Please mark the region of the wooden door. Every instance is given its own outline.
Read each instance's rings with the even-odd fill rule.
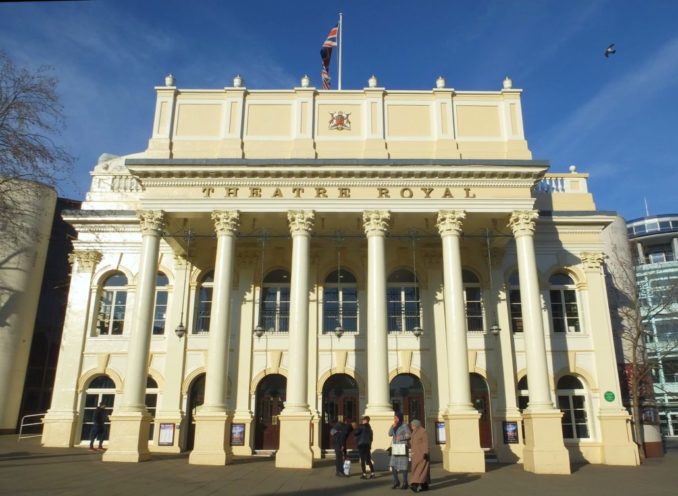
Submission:
[[[417,419],[425,426],[424,394],[420,380],[412,374],[399,374],[391,381],[390,388],[390,397],[392,406],[395,412],[401,412],[403,415],[403,421],[408,424],[412,420]]]
[[[343,374],[338,374],[331,377],[327,380],[323,389],[322,437],[321,442],[321,448],[326,449],[334,449],[334,444],[329,432],[338,421],[344,422],[348,420],[360,423],[358,416],[358,405],[359,397],[357,384],[350,376]],[[346,444],[347,449],[357,449],[357,440],[350,432]]]
[[[492,437],[491,415],[489,393],[484,378],[474,372],[471,376],[471,397],[473,405],[480,414],[479,425],[480,443],[482,448],[489,449],[493,448]]]
[[[282,376],[275,374],[267,377],[262,380],[257,388],[256,401],[256,406],[255,449],[272,450],[277,450],[279,446],[280,431],[279,416],[283,409],[286,393],[286,379]]]

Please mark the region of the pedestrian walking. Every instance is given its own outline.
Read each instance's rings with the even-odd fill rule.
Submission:
[[[336,471],[335,475],[339,477],[345,477],[344,468],[344,457],[346,449],[346,440],[349,433],[349,428],[344,422],[338,421],[331,430],[330,433],[334,448],[335,454],[335,467]]]
[[[105,436],[106,422],[108,421],[108,417],[106,409],[106,406],[102,401],[94,412],[92,429],[90,435],[90,441],[89,450],[96,451],[94,447],[94,441],[98,439],[98,450],[103,450],[103,441]]]
[[[375,478],[375,472],[371,456],[371,447],[373,439],[373,432],[369,423],[371,418],[368,416],[364,416],[361,420],[361,424],[355,428],[353,433],[357,439],[357,443],[359,454],[362,473],[361,479],[367,479],[366,465],[370,467],[370,474],[369,478]]]
[[[415,492],[428,491],[430,479],[430,456],[428,439],[427,434],[420,421],[415,419],[410,422],[412,430],[410,442],[411,452],[411,472],[410,481],[411,489]]]
[[[411,434],[410,430],[407,425],[403,421],[403,413],[397,412],[394,417],[393,425],[389,429],[389,435],[392,439],[390,463],[389,463],[393,476],[393,484],[392,489],[400,488],[405,489],[409,488],[408,481],[408,475],[409,463],[407,447]],[[402,475],[403,481],[401,485],[398,474]]]

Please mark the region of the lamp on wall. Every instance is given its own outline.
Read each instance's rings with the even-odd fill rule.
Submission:
[[[334,330],[334,334],[340,339],[344,332],[343,325],[343,312],[342,305],[341,282],[341,253],[339,244],[341,239],[340,233],[337,231],[336,238],[337,264],[337,313],[338,311],[337,319],[337,325]]]
[[[253,331],[256,337],[260,338],[264,335],[265,331],[262,321],[263,308],[262,307],[263,282],[264,276],[264,262],[266,239],[266,233],[262,231],[261,246],[262,244],[260,259],[261,257],[260,276],[260,287],[259,291],[258,314],[258,322]]]
[[[421,322],[421,306],[419,286],[419,282],[417,277],[416,264],[416,234],[415,230],[410,232],[411,237],[412,249],[412,266],[415,284],[415,298],[417,302],[418,314],[418,322],[412,330],[413,335],[417,338],[419,338],[423,335],[424,331],[422,327],[418,324]]]
[[[184,238],[187,244],[186,255],[186,262],[187,266],[186,273],[184,277],[182,293],[180,322],[175,329],[175,333],[180,340],[186,335],[186,327],[184,324],[184,308],[186,297],[186,291],[187,283],[190,273],[191,267],[189,259],[191,242],[193,238],[193,233],[190,227],[184,232]]]
[[[490,294],[493,290],[492,262],[491,256],[490,241],[490,236],[489,229],[486,229],[486,245],[488,265],[488,269],[490,289]],[[492,313],[492,323],[489,330],[494,336],[499,336],[501,329],[498,324],[496,314],[496,305],[493,305],[491,315]]]

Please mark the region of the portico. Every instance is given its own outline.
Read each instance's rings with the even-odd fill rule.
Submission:
[[[434,456],[451,472],[484,472],[486,451],[493,451],[501,461],[518,460],[535,473],[569,473],[572,456],[604,463],[608,432],[619,433],[625,418],[619,402],[603,406],[596,383],[613,363],[610,343],[597,335],[608,332],[569,286],[549,291],[549,276],[563,272],[602,289],[602,280],[579,268],[599,243],[599,232],[610,219],[596,211],[583,174],[548,175],[548,162],[532,160],[522,133],[519,92],[509,87],[492,94],[464,94],[438,87],[431,95],[370,90],[337,94],[337,102],[323,92],[246,92],[234,87],[212,95],[159,86],[156,119],[149,147],[144,154],[111,160],[96,166],[89,203],[67,219],[79,230],[78,249],[101,253],[90,272],[73,278],[90,301],[87,313],[70,312],[65,336],[80,336],[83,344],[78,373],[64,363],[59,364],[56,387],[78,406],[71,417],[55,406],[46,417],[44,443],[64,443],[64,431],[77,443],[87,430],[86,404],[97,395],[114,395],[109,446],[104,461],[142,461],[156,451],[190,450],[190,464],[222,465],[255,451],[274,451],[278,468],[310,468],[326,451],[326,432],[334,421],[372,417],[375,457],[389,449],[388,429],[396,409],[425,423]],[[365,118],[345,133],[330,132],[314,117],[337,105]],[[193,118],[218,100],[226,113],[207,113],[223,121],[220,134]],[[562,375],[582,384],[586,402],[576,402],[556,387]],[[477,99],[496,110],[497,126],[483,127],[476,112]],[[577,439],[563,438],[564,426],[574,416],[586,419]],[[586,324],[567,327],[580,335],[558,334],[552,320],[565,318]],[[304,141],[312,136],[315,157],[293,156]],[[629,441],[615,463],[636,464]],[[106,376],[116,390],[91,387],[92,378]],[[156,382],[158,403],[150,405],[144,393]],[[561,317],[556,296],[572,300]],[[605,388],[619,389],[611,374],[605,374]],[[381,140],[387,156],[377,158],[375,140]],[[268,135],[271,122],[279,122],[278,139]],[[518,386],[523,378],[527,384],[527,405]],[[288,101],[294,116],[281,112],[281,101]],[[589,290],[587,298],[601,300],[603,292]],[[186,326],[185,336],[173,333],[180,322]],[[561,219],[558,211],[576,212]]]

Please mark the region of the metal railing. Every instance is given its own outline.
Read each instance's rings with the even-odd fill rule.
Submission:
[[[32,433],[24,434],[24,429],[39,426],[41,432],[43,424],[43,419],[46,413],[39,413],[37,414],[31,414],[23,416],[20,423],[18,436],[17,438],[17,442],[23,439],[38,437],[42,436],[42,432],[36,433]]]

